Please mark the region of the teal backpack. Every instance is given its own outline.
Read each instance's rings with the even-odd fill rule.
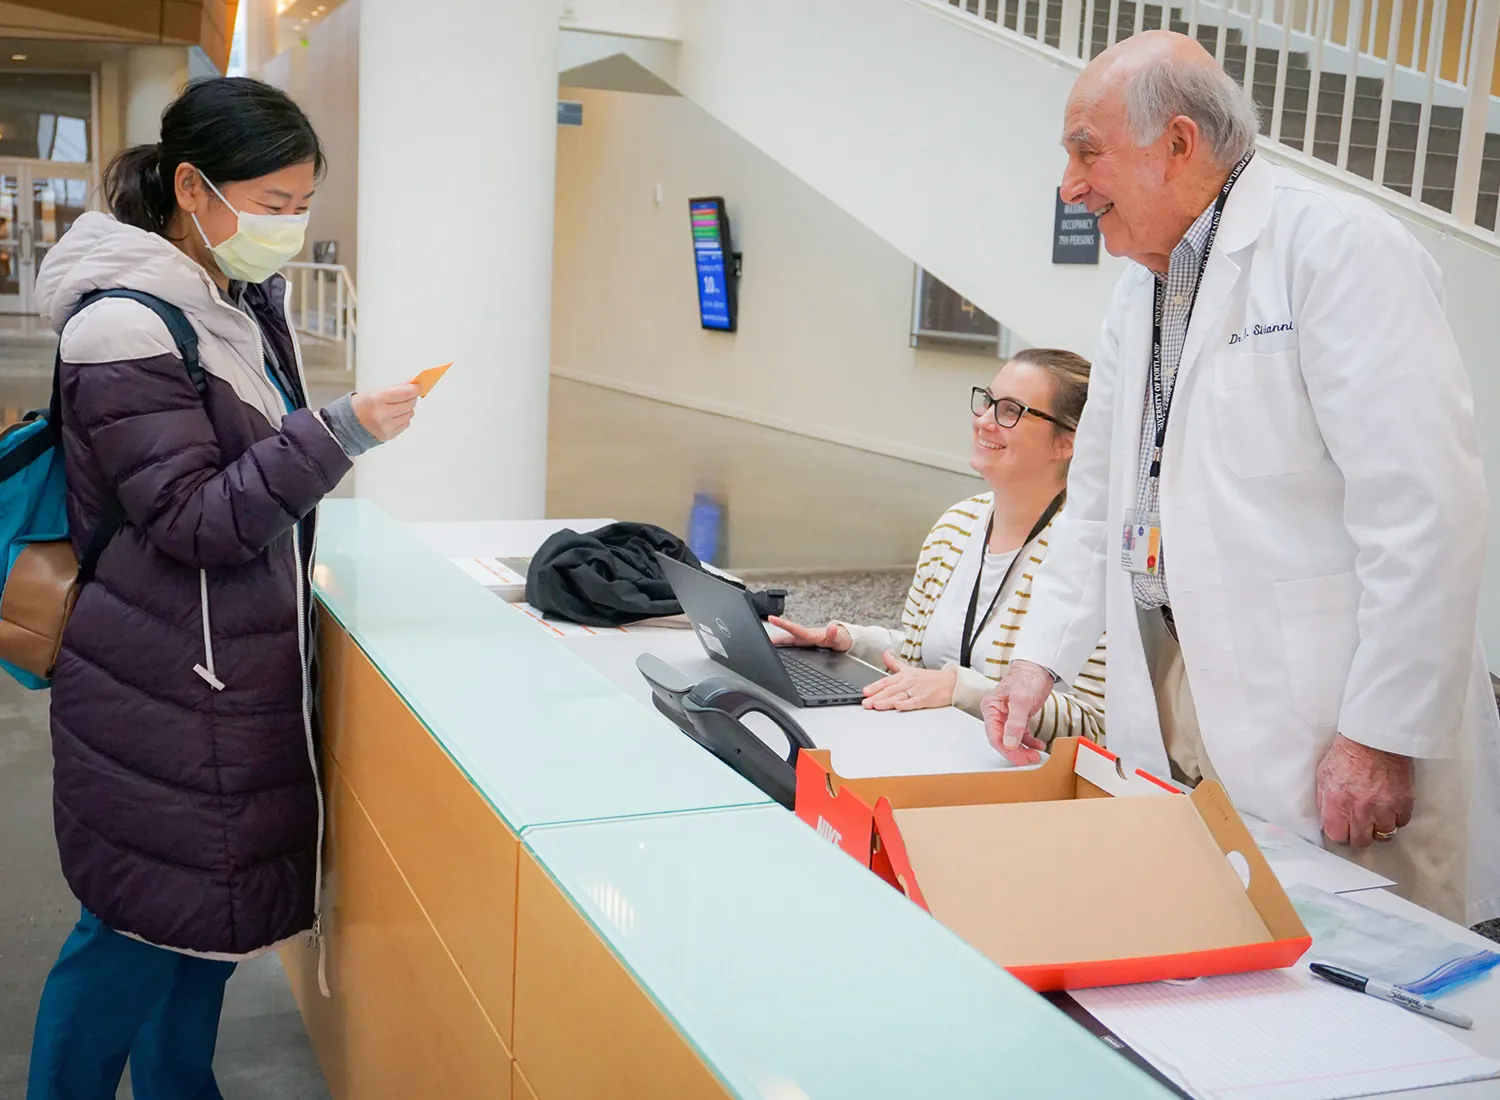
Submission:
[[[70,541],[66,508],[67,486],[61,441],[60,350],[55,361],[50,408],[29,413],[21,422],[0,432],[0,629],[0,668],[31,690],[48,687],[63,631],[78,591],[92,578],[100,556],[125,520],[120,505],[112,495],[88,542],[82,562],[75,557]],[[201,399],[208,381],[199,361],[197,335],[182,310],[145,292],[108,288],[82,297],[73,315],[100,299],[112,297],[132,299],[156,312],[167,327]]]

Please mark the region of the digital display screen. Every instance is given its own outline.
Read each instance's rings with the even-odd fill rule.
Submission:
[[[691,226],[697,277],[701,324],[703,328],[732,332],[735,327],[732,278],[729,266],[728,226],[722,199],[695,199],[690,201]]]

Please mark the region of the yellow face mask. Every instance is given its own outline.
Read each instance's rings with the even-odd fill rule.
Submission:
[[[268,279],[290,260],[302,251],[310,215],[270,215],[248,214],[234,209],[215,185],[199,172],[200,176],[211,190],[238,216],[237,231],[218,245],[210,243],[195,214],[191,215],[195,225],[222,272],[230,279],[258,284]]]

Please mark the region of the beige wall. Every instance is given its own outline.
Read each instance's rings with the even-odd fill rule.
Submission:
[[[310,259],[311,241],[337,240],[340,260],[357,277],[357,236],[356,232],[358,131],[358,59],[359,3],[351,0],[333,10],[307,33],[306,45],[294,44],[266,64],[259,76],[287,92],[305,110],[323,143],[329,166],[313,206],[308,233],[309,251],[299,259]],[[412,210],[393,212],[392,225],[407,224],[407,231],[418,231],[416,196],[423,179],[414,165]]]
[[[141,46],[127,49],[123,75],[124,145],[153,144],[160,140],[162,113],[184,90],[189,80],[189,49],[181,46]]]
[[[356,229],[358,138],[358,66],[359,3],[349,1],[331,12],[308,33],[304,71],[304,87],[296,97],[309,116],[322,141],[328,161],[328,173],[320,185],[309,228],[309,241],[337,240],[340,260],[357,276],[357,234]],[[406,213],[412,232],[418,230],[416,207]],[[420,177],[414,165],[413,193],[421,186]]]
[[[553,314],[553,373],[944,468],[967,470],[969,388],[991,380],[995,360],[909,347],[913,264],[882,239],[684,98],[564,89],[561,95],[584,102],[584,126],[559,128]],[[737,248],[745,253],[737,335],[703,331],[699,326],[687,206],[690,196],[723,195],[728,201]],[[483,181],[465,181],[465,193],[479,195],[474,216],[483,216]]]

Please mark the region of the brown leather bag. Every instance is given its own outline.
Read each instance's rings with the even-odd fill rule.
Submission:
[[[33,543],[19,554],[0,595],[0,658],[38,677],[50,679],[61,645],[63,630],[76,600],[79,563],[68,540]]]

